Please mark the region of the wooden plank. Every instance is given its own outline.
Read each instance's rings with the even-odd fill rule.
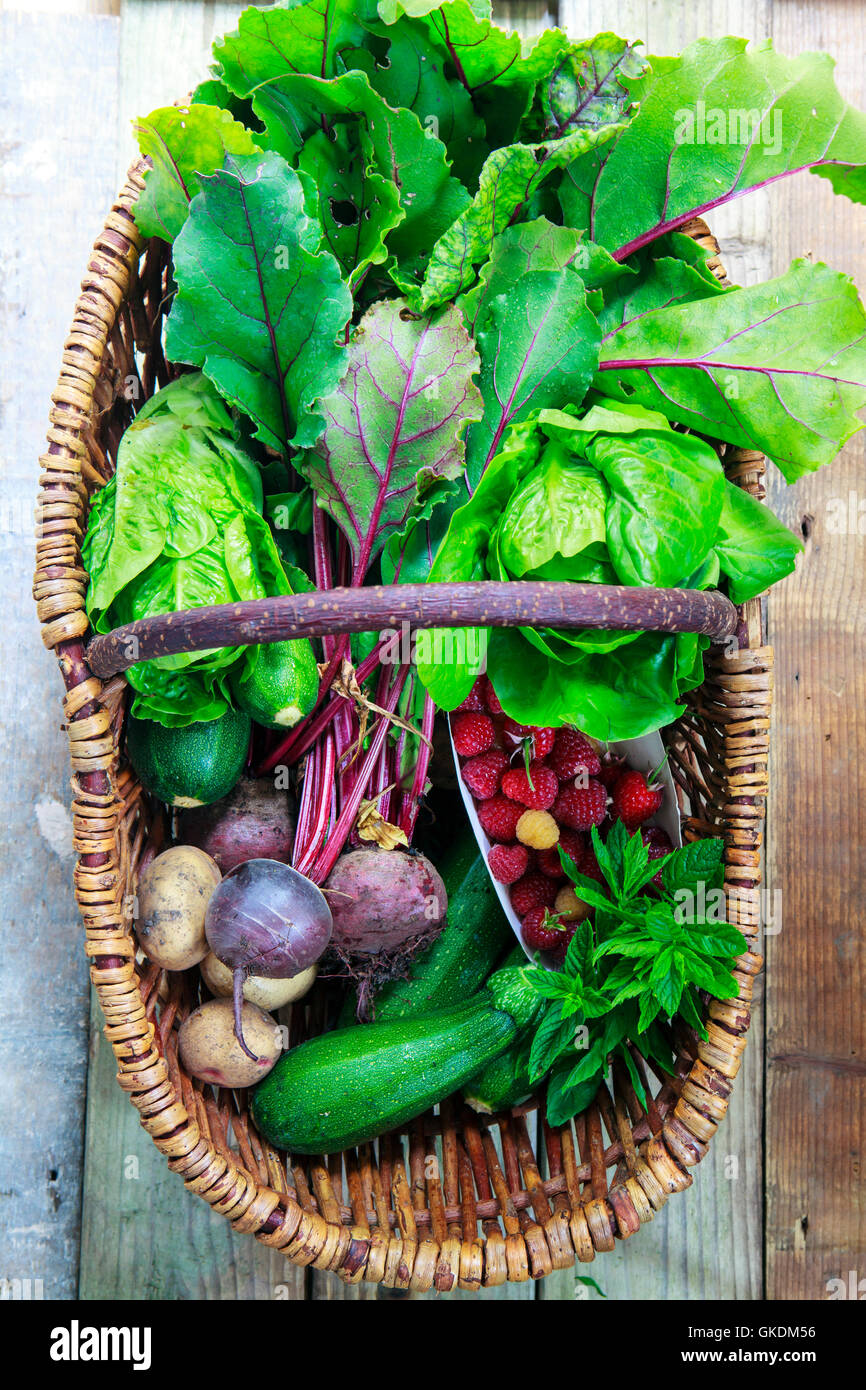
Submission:
[[[74,1297],[77,1277],[83,1113],[86,1068],[88,980],[80,924],[72,893],[72,849],[68,747],[62,725],[62,688],[53,655],[41,648],[31,590],[35,557],[33,531],[39,455],[44,451],[50,399],[87,254],[113,196],[118,22],[110,18],[58,16],[46,27],[45,17],[3,12],[0,19],[0,239],[3,249],[0,282],[0,540],[4,580],[5,651],[0,670],[7,814],[0,829],[5,870],[0,885],[4,969],[0,975],[0,1107],[5,1118],[0,1137],[0,1278],[43,1280],[41,1296],[58,1300]]]
[[[614,1250],[578,1271],[593,1276],[608,1299],[675,1300],[756,1299],[762,1297],[762,1010],[759,987],[749,1043],[729,1112],[703,1163],[694,1172],[694,1186],[685,1193],[674,1196],[652,1222]],[[650,0],[621,0],[614,10],[598,0],[563,0],[559,8],[560,23],[574,39],[613,28],[624,37],[644,40],[648,53],[676,53],[699,37],[734,33],[763,38],[770,29],[770,0],[731,0],[723,5],[706,0],[673,0],[661,7]],[[760,194],[714,211],[711,220],[730,278],[738,283],[754,283],[770,275],[769,196]],[[594,1290],[575,1286],[573,1272],[550,1275],[538,1288],[541,1299],[599,1298]]]
[[[810,535],[796,575],[779,587],[770,604],[770,636],[776,648],[776,713],[771,785],[773,792],[769,847],[770,887],[781,892],[783,931],[771,940],[767,1020],[767,1296],[774,1299],[817,1300],[841,1293],[831,1280],[865,1276],[866,1200],[862,1172],[866,1107],[866,949],[862,929],[866,874],[864,866],[866,718],[862,611],[865,595],[863,482],[866,450],[861,433],[829,467],[789,488],[777,479],[771,500],[788,525]],[[850,274],[866,290],[866,210],[833,195],[826,181],[804,174],[778,185],[773,205],[773,270],[781,274],[794,256],[810,254]],[[862,57],[866,36],[864,7],[834,0],[819,6],[776,0],[773,37],[781,52],[827,49],[838,59],[837,80],[844,95],[861,109],[866,105],[866,78]]]
[[[92,1021],[93,1043],[88,1081],[86,1146],[81,1247],[81,1298],[146,1299],[304,1299],[306,1273],[250,1237],[233,1233],[227,1221],[186,1190],[138,1124],[138,1116],[116,1086],[112,1053],[103,1038],[100,1009],[94,1004]],[[200,75],[205,76],[212,37],[231,25],[238,8],[195,0],[127,0],[122,4],[119,37],[120,102],[112,123],[112,190],[121,180],[136,151],[129,124],[133,117],[184,96]],[[101,199],[101,207],[108,208],[111,194]],[[111,83],[117,87],[117,65]]]

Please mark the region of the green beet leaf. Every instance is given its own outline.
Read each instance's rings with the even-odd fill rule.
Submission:
[[[561,139],[551,140],[545,144],[513,144],[489,154],[481,171],[478,191],[470,204],[439,239],[433,249],[421,289],[414,299],[416,307],[425,309],[450,299],[470,286],[475,277],[475,267],[491,255],[495,239],[530,201],[545,179],[589,147],[610,141],[622,127],[616,123],[599,128],[577,128]]]
[[[396,185],[375,171],[373,146],[367,131],[360,125],[353,131],[344,125],[330,136],[319,130],[304,143],[298,162],[299,170],[310,177],[317,191],[319,218],[323,233],[323,245],[335,258],[347,283],[355,291],[371,266],[383,264],[387,257],[385,238],[404,218]]]
[[[152,167],[145,173],[145,187],[135,206],[134,213],[137,226],[144,237],[157,236],[172,242],[187,219],[190,201],[202,187],[201,178],[222,167],[226,155],[250,155],[259,151],[249,131],[226,111],[215,106],[194,102],[187,106],[171,106],[157,109],[134,124],[141,153],[152,160]]]
[[[249,75],[265,65],[279,63],[280,71],[311,74],[324,78],[336,76],[340,72],[339,55],[343,50],[360,46],[366,38],[364,20],[375,18],[376,10],[372,0],[310,0],[310,3],[261,9],[253,5],[240,14],[237,30],[216,41],[212,50],[232,91],[239,92]]]
[[[866,202],[866,116],[845,103],[833,83],[833,61],[825,54],[805,54],[791,60],[775,52],[769,40],[748,46],[742,38],[701,39],[684,52],[678,65],[655,82],[631,124],[606,159],[592,193],[585,223],[592,237],[622,257],[662,233],[730,199],[805,168],[829,178],[835,189],[857,202]]]
[[[594,39],[571,45],[562,53],[552,70],[539,86],[538,99],[546,135],[563,136],[578,127],[595,128],[622,121],[634,102],[633,89],[648,67],[647,59],[638,52],[637,46],[626,42],[609,32],[597,35]]]
[[[455,306],[418,319],[406,312],[405,302],[396,300],[378,303],[368,310],[349,342],[347,370],[339,386],[319,402],[326,426],[318,447],[298,462],[317,493],[318,505],[326,507],[348,539],[355,567],[355,581],[359,583],[391,534],[404,530],[418,501],[439,480],[459,477],[464,470],[464,433],[467,423],[480,417],[482,401],[473,379],[479,360]]]
[[[516,277],[513,287],[491,299],[476,330],[481,363],[480,385],[485,407],[483,419],[470,429],[467,453],[469,484],[474,488],[497,451],[507,428],[541,407],[580,404],[595,370],[600,334],[596,318],[588,307],[583,282],[575,270],[569,267],[556,271],[531,271]]]
[[[317,398],[333,389],[345,369],[345,349],[335,342],[351,315],[351,297],[334,256],[317,250],[322,230],[305,212],[303,187],[298,175],[273,153],[243,158],[227,156],[225,168],[209,177],[192,203],[189,218],[175,242],[174,264],[178,293],[169,318],[167,348],[172,359],[200,366],[225,398],[252,419],[257,437],[275,449],[313,444],[322,430],[322,418],[313,407]]]
[[[689,303],[651,310],[607,334],[602,342],[596,387],[605,394],[645,405],[708,435],[767,453],[790,482],[830,461],[861,424],[855,413],[866,404],[866,316],[850,278],[819,263],[796,260],[787,273],[764,284]]]

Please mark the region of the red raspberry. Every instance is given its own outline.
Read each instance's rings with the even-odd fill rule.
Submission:
[[[494,715],[503,715],[503,710],[500,701],[488,677],[485,676],[481,678],[483,684],[484,698],[487,710]]]
[[[521,724],[510,718],[506,718],[503,727],[503,735],[506,748],[516,748],[529,745],[531,757],[541,760],[549,755],[554,745],[557,730]]]
[[[539,762],[532,761],[528,770],[523,768],[513,768],[503,774],[502,781],[502,791],[509,797],[527,807],[538,810],[547,810],[553,805],[559,791],[558,779],[552,770]]]
[[[566,786],[562,788],[552,808],[552,814],[560,824],[579,831],[589,831],[592,825],[600,825],[605,819],[607,812],[607,791],[601,783],[594,779],[590,778],[586,787]]]
[[[648,861],[665,858],[673,849],[670,839],[665,830],[660,827],[652,826],[646,826],[641,829],[642,842],[648,847]],[[660,868],[650,881],[652,885],[660,889],[663,887],[662,872]]]
[[[507,756],[499,748],[491,748],[486,752],[469,759],[462,765],[461,772],[464,783],[478,800],[485,800],[493,796],[499,788],[501,777],[509,766]]]
[[[601,766],[601,761],[596,750],[586,737],[573,727],[567,726],[557,731],[553,750],[550,759],[550,765],[560,780],[568,780],[583,772],[590,776],[597,776]]]
[[[559,954],[563,947],[563,943],[567,944],[566,932],[556,917],[551,915],[546,907],[536,907],[528,911],[522,918],[521,931],[524,942],[529,950],[549,951]]]
[[[587,847],[582,858],[579,863],[579,872],[586,877],[595,881],[607,889],[608,885],[599,865],[593,848]]]
[[[566,828],[561,829],[559,843],[565,853],[579,864],[585,848],[583,837],[579,832]],[[539,871],[552,878],[562,879],[563,873],[558,851],[558,846],[538,852],[537,861]]]
[[[460,711],[483,711],[486,707],[483,684],[485,677],[479,677],[475,682],[467,697],[457,708]]]
[[[597,777],[608,790],[612,790],[625,768],[625,760],[622,756],[605,752],[600,761],[600,769]]]
[[[521,844],[512,845],[496,844],[490,850],[487,861],[491,874],[498,882],[510,885],[516,883],[528,870],[530,859],[529,851]]]
[[[612,812],[615,819],[620,819],[629,830],[635,830],[659,809],[662,803],[663,793],[662,788],[656,785],[648,786],[644,775],[635,770],[631,769],[622,774],[614,786]]]
[[[460,756],[471,757],[487,751],[493,745],[495,734],[494,727],[489,715],[481,712],[461,712],[452,717],[451,728],[454,747]]]
[[[556,884],[550,879],[539,873],[530,872],[517,881],[510,890],[511,903],[515,912],[521,919],[533,908],[552,908],[556,897],[557,889]]]
[[[670,852],[674,849],[670,839],[667,833],[662,827],[656,826],[644,826],[641,831],[643,843],[648,846],[654,846],[662,848],[666,854]]]
[[[516,826],[523,812],[522,805],[501,794],[497,794],[482,803],[478,809],[479,820],[488,838],[498,841],[513,842],[516,836]]]

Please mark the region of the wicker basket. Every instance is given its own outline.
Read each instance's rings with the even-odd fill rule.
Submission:
[[[75,886],[95,985],[118,1066],[118,1080],[171,1169],[237,1229],[281,1250],[295,1263],[335,1271],[342,1279],[416,1290],[486,1287],[533,1278],[592,1259],[651,1220],[671,1194],[687,1188],[725,1111],[746,1042],[753,983],[762,959],[751,949],[737,962],[738,999],[708,1006],[706,1042],[677,1021],[671,1035],[677,1061],[673,1079],[634,1055],[650,1101],[642,1106],[624,1067],[575,1121],[553,1131],[539,1118],[537,1143],[531,1139],[536,1102],[486,1120],[449,1101],[403,1130],[344,1153],[294,1163],[260,1139],[248,1117],[244,1093],[215,1091],[184,1073],[177,1056],[177,1025],[197,1003],[191,978],[136,963],[129,907],[141,858],[157,849],[163,823],[124,761],[121,744],[126,684],[120,675],[102,682],[85,660],[87,578],[80,552],[89,495],[110,477],[120,437],[133,415],[131,399],[147,397],[169,378],[160,343],[169,248],[158,240],[142,246],[130,212],[144,183],[137,163],[107,221],[88,264],[54,395],[39,498],[35,594],[44,643],[56,653],[63,679],[74,788]],[[738,609],[737,651],[708,652],[705,683],[691,695],[682,717],[665,732],[687,838],[723,835],[730,916],[756,945],[773,655],[762,643],[759,601]],[[722,450],[727,475],[762,497],[763,459],[752,451]],[[717,254],[707,227],[698,221],[685,229]]]

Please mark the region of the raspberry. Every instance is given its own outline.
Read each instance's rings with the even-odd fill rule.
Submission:
[[[568,884],[562,887],[557,894],[554,905],[556,914],[564,920],[576,923],[591,915],[593,909],[578,897],[574,885]]]
[[[609,887],[598,863],[594,849],[588,847],[579,863],[579,872],[588,878],[596,881],[606,889]]]
[[[489,715],[481,712],[463,712],[455,715],[450,722],[454,747],[460,756],[471,757],[487,751],[493,745],[495,734],[494,727]]]
[[[557,846],[542,851],[538,854],[537,861],[539,871],[552,878],[562,879],[563,872],[558,851],[559,847],[579,865],[584,851],[584,841],[582,836],[579,832],[566,828],[560,828],[559,842]]]
[[[612,790],[625,768],[625,761],[623,757],[606,752],[600,761],[600,769],[597,777],[608,790]]]
[[[556,918],[544,907],[537,907],[530,910],[522,917],[521,934],[528,949],[558,953],[562,950],[563,944],[567,944],[566,934]]]
[[[528,809],[520,816],[516,830],[517,839],[523,844],[533,849],[547,851],[559,841],[559,827],[548,811]]]
[[[521,805],[500,794],[496,794],[491,798],[482,802],[478,809],[479,820],[487,836],[493,840],[510,842],[514,841],[516,834],[516,827],[522,813]]]
[[[530,872],[517,881],[510,890],[511,905],[520,919],[533,908],[552,908],[557,890],[554,882],[541,874]]]
[[[485,800],[493,796],[499,788],[501,777],[509,766],[507,757],[500,749],[492,748],[486,752],[469,759],[462,765],[461,772],[464,783],[478,800]]]
[[[540,762],[531,762],[528,769],[514,767],[502,776],[502,790],[507,796],[535,810],[547,810],[552,806],[557,797],[559,786],[555,773]]]
[[[556,731],[551,728],[542,728],[521,724],[510,718],[506,718],[503,727],[503,735],[506,748],[515,748],[528,743],[532,757],[540,760],[548,756],[554,746]]]
[[[552,813],[559,823],[575,830],[588,831],[592,825],[600,825],[605,819],[607,812],[607,792],[603,785],[594,779],[590,778],[586,787],[566,786],[562,788],[552,808]]]
[[[475,682],[467,697],[461,704],[457,706],[458,711],[483,711],[486,707],[483,685],[484,677],[479,677]]]
[[[527,849],[522,845],[509,845],[497,844],[492,847],[488,855],[488,866],[492,875],[498,882],[509,885],[514,883],[527,872],[530,857]]]
[[[635,770],[628,770],[621,775],[614,786],[612,813],[614,818],[622,820],[627,829],[634,831],[661,807],[663,795],[662,788],[656,785],[648,786],[644,775]]]
[[[663,858],[672,851],[673,847],[666,831],[660,827],[650,826],[644,826],[641,831],[643,842],[647,847],[649,861]],[[660,889],[663,887],[662,872],[660,868],[650,881],[652,885]]]
[[[570,725],[557,730],[554,745],[550,760],[550,765],[560,780],[567,780],[582,772],[595,777],[600,771],[601,761],[596,750],[586,737]]]
[[[483,684],[484,698],[487,710],[494,715],[502,715],[503,712],[501,704],[488,677],[485,676],[481,678]]]

